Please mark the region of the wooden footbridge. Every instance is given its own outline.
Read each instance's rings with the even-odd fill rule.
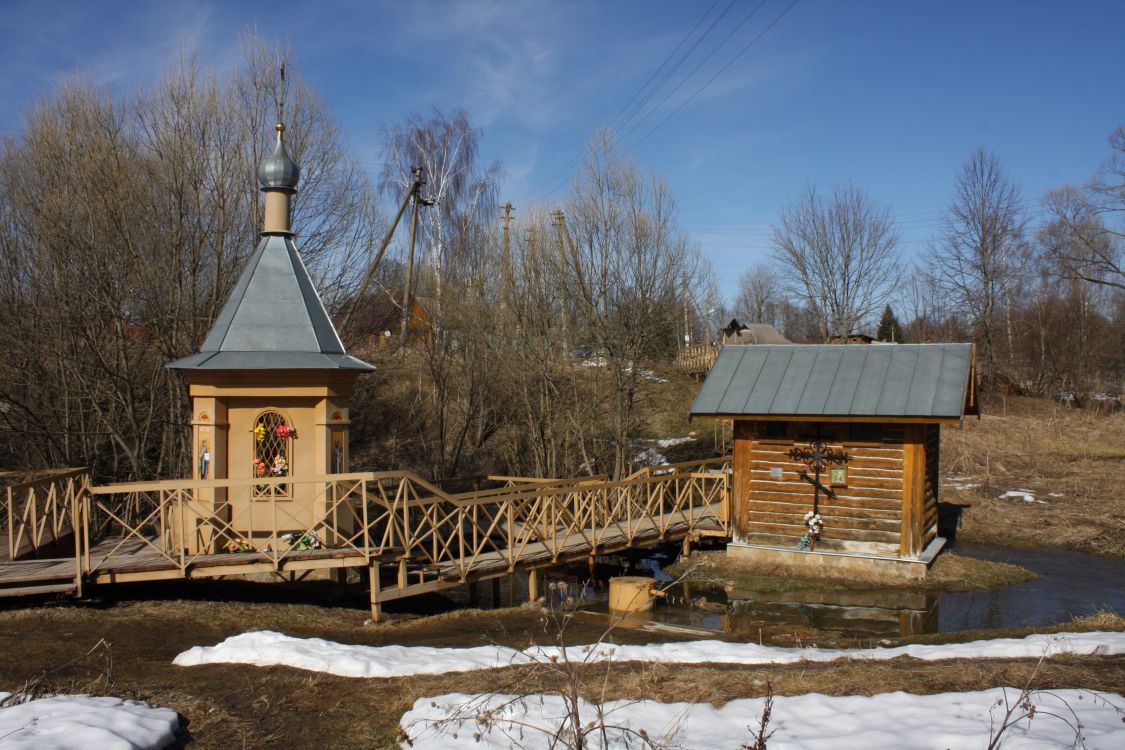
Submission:
[[[60,470],[27,477],[0,475],[8,484],[0,514],[5,536],[0,544],[0,597],[65,592],[80,596],[91,585],[267,573],[291,580],[312,571],[368,568],[373,618],[378,618],[383,602],[520,572],[529,574],[529,591],[537,592],[537,571],[627,549],[728,534],[730,463],[722,459],[648,468],[617,482],[603,477],[564,479],[491,478],[500,487],[451,495],[408,471],[353,473],[306,478],[157,481],[93,486],[86,469]],[[313,505],[292,501],[292,487],[301,484],[314,487]]]

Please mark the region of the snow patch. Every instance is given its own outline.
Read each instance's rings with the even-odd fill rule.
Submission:
[[[821,750],[844,747],[871,750],[941,750],[945,748],[984,747],[1004,712],[1004,701],[1017,702],[1020,690],[998,688],[984,691],[922,695],[899,692],[870,696],[828,696],[817,694],[775,697],[768,730],[775,730],[768,745],[789,750]],[[551,742],[567,713],[561,697],[552,695],[521,696],[448,694],[432,698],[420,698],[400,721],[410,740],[400,745],[415,750],[475,749],[484,750],[518,747],[535,750],[557,747]],[[643,745],[626,731],[643,731],[654,741],[676,747],[696,747],[723,750],[745,747],[762,712],[763,698],[730,700],[721,709],[707,704],[614,701],[602,705],[610,748],[634,748]],[[1076,729],[1060,716],[1080,725],[1084,747],[1105,749],[1125,746],[1125,731],[1120,708],[1125,699],[1115,694],[1098,695],[1082,690],[1056,690],[1031,696],[1038,710],[1035,719],[1021,721],[1006,732],[1004,747],[1021,748],[1072,747],[1077,742]],[[596,719],[597,707],[582,700],[579,711],[583,722]],[[598,732],[589,736],[590,747],[603,748]],[[484,725],[478,721],[487,712],[494,720]]]
[[[665,438],[656,440],[655,442],[658,447],[665,449],[673,447],[694,441],[697,438],[690,436],[684,436],[686,437]]]
[[[968,476],[948,476],[943,481],[943,486],[956,490],[965,490],[972,489],[982,486],[978,483],[970,482],[972,478]]]
[[[1032,491],[1021,489],[1006,491],[997,498],[1000,499],[1020,499],[1024,502],[1029,503],[1044,504],[1048,504],[1046,501],[1038,500]]]
[[[561,654],[559,647],[533,647],[522,651],[500,646],[453,648],[347,645],[321,639],[301,639],[270,631],[253,631],[229,638],[212,647],[196,646],[178,655],[173,662],[183,667],[214,663],[236,663],[263,666],[279,665],[349,677],[391,677],[471,671],[548,660]],[[907,656],[922,660],[969,658],[1035,658],[1060,654],[1103,655],[1125,654],[1125,632],[1088,632],[981,640],[958,644],[910,645],[891,648],[855,649],[786,648],[710,640],[642,645],[599,644],[568,647],[567,654],[571,660],[598,661],[643,661],[667,663],[786,664],[804,661],[828,662],[839,659],[884,660]]]
[[[158,750],[172,745],[179,726],[178,714],[172,709],[151,707],[147,704],[113,697],[58,695],[0,708],[0,750],[72,750],[76,748],[96,748],[100,750]],[[0,694],[1,700],[9,694]]]
[[[647,448],[636,455],[632,461],[636,464],[649,467],[667,465],[669,462],[666,456],[653,448]]]

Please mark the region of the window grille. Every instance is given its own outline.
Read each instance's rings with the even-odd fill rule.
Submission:
[[[253,428],[251,438],[254,442],[253,472],[255,477],[268,478],[284,477],[292,475],[292,441],[296,436],[295,430],[279,412],[267,411],[259,415]],[[291,497],[291,484],[261,484],[254,487],[254,497]]]

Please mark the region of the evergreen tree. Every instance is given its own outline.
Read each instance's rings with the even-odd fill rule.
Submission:
[[[876,339],[880,341],[885,341],[899,343],[903,343],[903,333],[899,322],[895,316],[891,307],[887,305],[884,310],[880,319],[877,331]]]

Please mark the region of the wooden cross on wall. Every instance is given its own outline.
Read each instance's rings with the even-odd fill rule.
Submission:
[[[813,476],[807,471],[802,470],[798,472],[799,477],[813,486],[814,492],[814,513],[819,513],[819,496],[822,491],[829,497],[835,498],[835,492],[820,481],[822,473],[832,464],[843,464],[849,461],[850,457],[846,452],[829,448],[822,435],[820,425],[817,425],[815,434],[802,439],[809,443],[808,448],[795,447],[786,453],[793,460],[803,462],[813,470]]]

